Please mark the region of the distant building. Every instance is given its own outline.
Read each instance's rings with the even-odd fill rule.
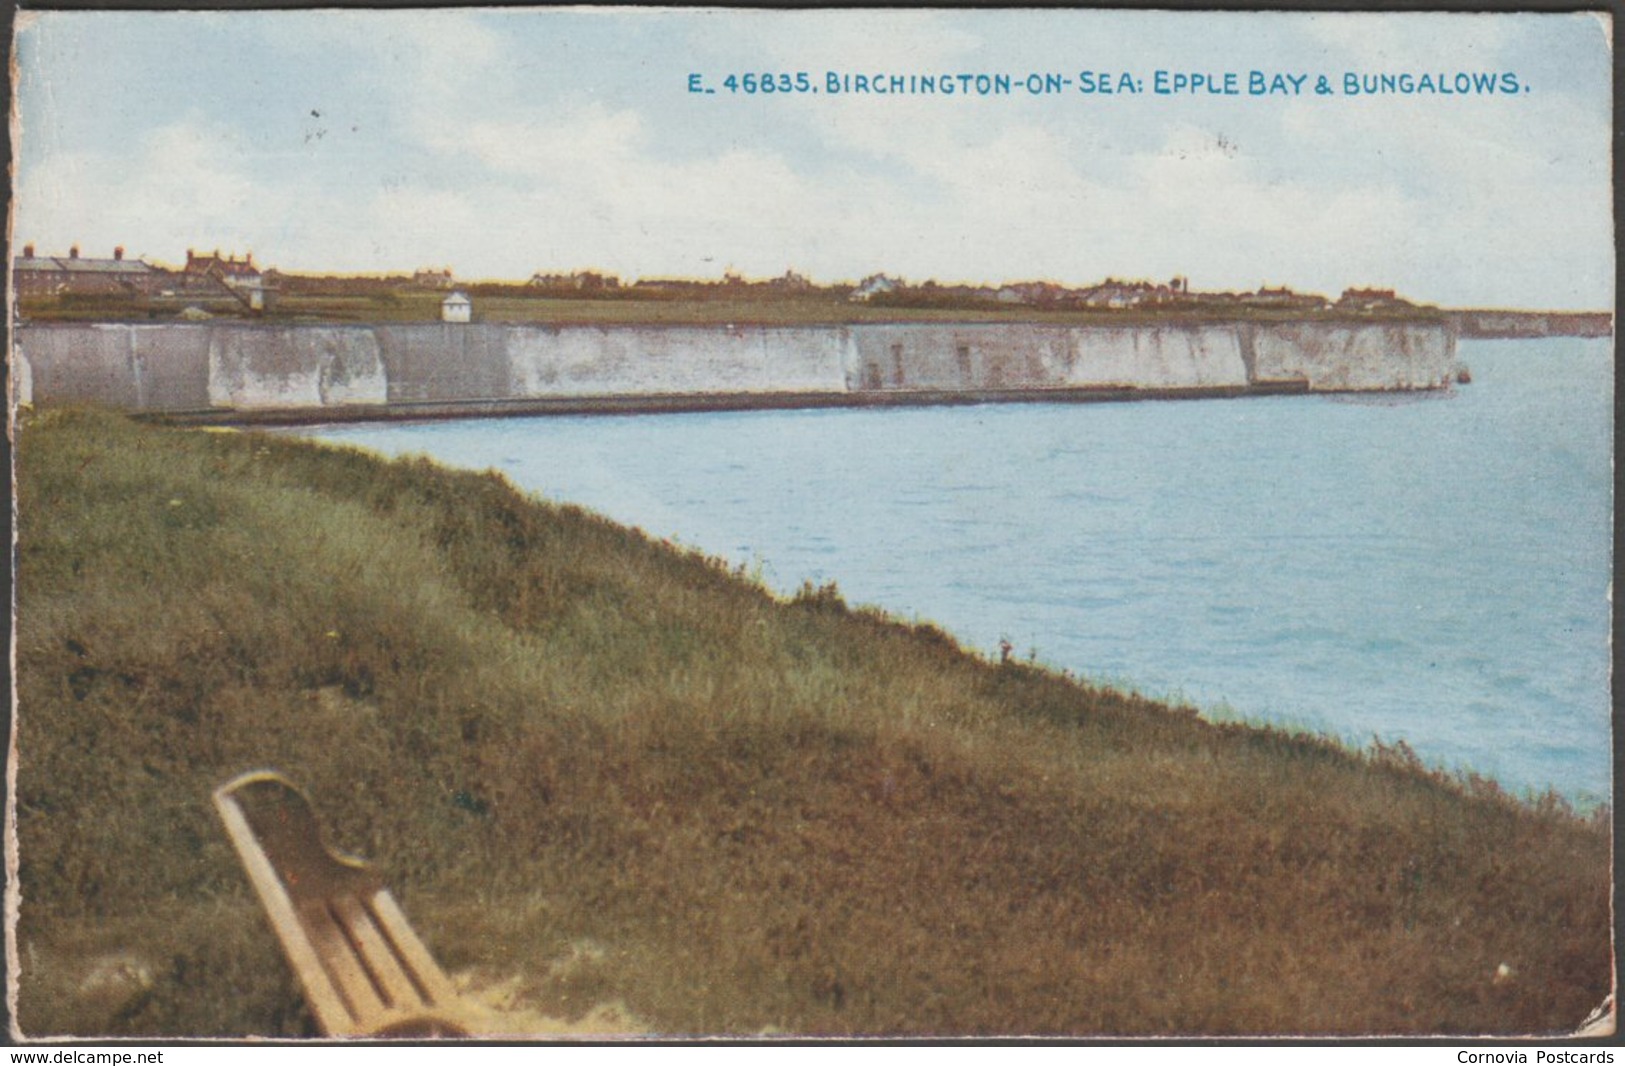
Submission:
[[[252,311],[263,311],[275,296],[260,269],[254,262],[251,250],[241,261],[234,254],[223,258],[218,248],[211,254],[199,254],[188,248],[186,264],[182,272],[189,291],[197,291],[212,284],[225,290]]]
[[[607,290],[618,290],[620,286],[620,279],[613,275],[605,275],[590,271],[565,274],[533,274],[527,283],[528,287],[560,291],[568,291],[589,293]]]
[[[1347,288],[1335,304],[1340,311],[1366,312],[1391,308],[1412,306],[1409,302],[1397,296],[1394,289],[1359,288]]]
[[[1292,301],[1294,294],[1289,287],[1271,288],[1262,285],[1256,292],[1247,296],[1248,302],[1259,305],[1285,305]]]
[[[866,302],[877,296],[894,292],[903,285],[900,281],[889,278],[882,274],[876,274],[862,280],[849,296],[849,300],[856,302]]]
[[[1151,297],[1155,292],[1155,287],[1148,282],[1123,282],[1109,278],[1100,284],[1083,290],[1079,295],[1078,302],[1089,308],[1122,309],[1136,307]]]
[[[1293,292],[1289,287],[1271,288],[1261,286],[1256,293],[1243,295],[1241,301],[1245,306],[1302,311],[1314,311],[1323,310],[1330,305],[1325,297],[1315,294],[1301,294]]]
[[[813,288],[812,283],[804,276],[792,270],[787,270],[783,276],[771,280],[766,284],[771,288],[786,291],[806,291]]]
[[[642,290],[661,293],[679,294],[695,294],[704,292],[707,287],[706,283],[689,279],[650,278],[638,280],[633,287]]]
[[[263,280],[262,271],[254,264],[251,250],[240,261],[234,253],[228,257],[223,257],[217,248],[212,254],[200,254],[189,248],[184,272],[189,275],[198,275],[214,277],[234,286],[245,287],[261,284]]]
[[[443,299],[441,306],[441,316],[443,321],[449,323],[470,323],[472,307],[470,298],[464,293],[460,291],[455,291]]]
[[[1012,283],[992,292],[980,291],[977,295],[984,299],[992,299],[999,303],[1050,307],[1066,303],[1073,295],[1059,284],[1044,281]]]
[[[56,296],[70,294],[128,296],[150,296],[160,289],[165,273],[138,259],[126,259],[123,247],[116,247],[111,259],[97,259],[81,257],[78,245],[72,246],[65,257],[37,256],[33,244],[24,245],[23,254],[13,260],[14,291],[23,296]]]
[[[438,269],[418,269],[413,276],[412,283],[414,287],[433,290],[452,290],[455,285],[452,270],[448,268]]]

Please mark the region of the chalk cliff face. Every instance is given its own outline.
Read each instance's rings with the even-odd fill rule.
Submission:
[[[48,328],[20,327],[14,332],[16,363],[26,363],[33,400],[45,402],[90,403],[125,409],[178,410],[210,406],[207,333],[175,326],[141,326],[96,324]]]
[[[378,326],[375,330],[387,378],[387,401],[391,403],[434,402],[449,399],[506,397],[510,387],[503,327],[438,323],[434,324]]]
[[[982,391],[1059,388],[1184,388],[1214,386],[1245,386],[1248,382],[1235,329],[1222,327],[1079,328],[1015,323],[1007,324],[899,324],[850,326],[854,360],[846,375],[848,390],[924,389]]]
[[[822,396],[833,402],[905,402],[911,397],[964,393],[981,398],[1085,395],[1088,390],[1235,390],[1293,384],[1313,390],[1383,390],[1439,387],[1447,382],[1455,356],[1455,335],[1447,325],[1384,323],[1181,324],[1110,327],[1001,323],[887,323],[821,327],[567,326],[424,324],[363,326],[266,326],[216,322],[198,324],[21,326],[16,333],[16,361],[36,402],[89,402],[146,411],[353,409],[389,405],[488,403],[608,398],[760,397]]]
[[[1440,326],[1384,323],[1344,326],[1325,324],[1293,323],[1250,326],[1255,382],[1304,379],[1315,390],[1372,390],[1437,388],[1447,383],[1455,360],[1455,335]]]
[[[506,327],[505,344],[511,397],[538,398],[553,396],[631,395],[646,396],[722,393],[773,393],[842,392],[844,336],[841,328],[734,327],[565,327],[545,330],[532,327]]]
[[[230,408],[302,408],[384,403],[387,397],[387,384],[376,335],[368,328],[293,327],[265,329],[210,330],[208,349],[208,387],[210,406]]]
[[[1070,376],[1068,384],[1126,384],[1138,387],[1168,387],[1243,386],[1249,383],[1236,329],[1222,327],[1147,327],[1132,329],[1106,329],[1072,330],[1079,354],[1078,365]]]

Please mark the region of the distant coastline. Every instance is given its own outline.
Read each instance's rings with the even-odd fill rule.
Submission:
[[[621,279],[587,270],[511,281],[458,282],[449,268],[376,276],[300,275],[262,267],[249,255],[188,252],[183,269],[123,257],[37,256],[30,245],[14,262],[16,400],[27,403],[91,403],[174,420],[280,423],[521,415],[1005,402],[1087,402],[1313,392],[1439,390],[1471,379],[1455,359],[1456,338],[1607,337],[1614,327],[1610,312],[1438,308],[1379,288],[1348,288],[1336,299],[1279,286],[1239,293],[1196,290],[1181,275],[1162,282],[1111,279],[1079,288],[1041,281],[980,285],[913,283],[881,273],[854,283],[815,284],[793,271],[769,280]]]
[[[1459,337],[1471,339],[1565,337],[1607,337],[1613,333],[1613,315],[1608,312],[1577,312],[1479,309],[1475,310],[1454,310],[1447,313],[1455,322]]]

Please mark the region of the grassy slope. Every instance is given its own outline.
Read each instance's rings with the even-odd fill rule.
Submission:
[[[530,1004],[566,1018],[617,998],[657,1031],[863,1033],[1525,1032],[1572,1028],[1610,989],[1607,827],[1440,780],[1396,754],[1364,759],[1314,739],[1205,723],[1187,712],[964,654],[938,632],[848,610],[828,591],[786,605],[714,564],[576,510],[524,498],[499,479],[271,437],[152,429],[105,416],[50,412],[28,422],[18,446],[21,925],[23,1031],[302,1035],[311,1024],[206,801],[211,787],[243,769],[274,764],[308,786],[343,848],[383,860],[409,914],[446,964],[517,977]],[[97,1000],[85,969],[117,952],[151,972],[150,993]]]

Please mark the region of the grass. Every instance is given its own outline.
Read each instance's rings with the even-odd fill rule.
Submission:
[[[730,568],[576,509],[522,496],[501,478],[271,436],[155,428],[94,412],[45,411],[25,418],[17,448],[19,1023],[24,1034],[310,1036],[314,1027],[207,801],[213,786],[246,768],[278,766],[314,794],[337,845],[382,861],[409,915],[447,967],[507,982],[530,1008],[565,1019],[609,1016],[648,1032],[818,1035],[1550,1033],[1571,1029],[1611,990],[1609,821],[1428,770],[1402,747],[1357,754],[1323,739],[1201,719],[1189,711],[965,652],[938,629],[847,606],[833,586],[781,600]]]
[[[703,298],[640,294],[631,290],[599,298],[525,295],[513,286],[501,292],[473,294],[475,322],[550,325],[734,325],[801,326],[896,322],[1023,322],[1062,326],[1196,325],[1239,322],[1295,324],[1308,320],[1344,325],[1377,323],[1433,323],[1441,314],[1430,307],[1385,315],[1329,311],[1313,313],[1266,308],[1216,305],[1134,309],[1043,309],[1032,306],[988,303],[957,306],[914,306],[851,302],[840,292],[714,294]],[[276,323],[423,323],[439,321],[442,293],[402,290],[366,295],[285,295],[265,314],[251,315],[239,307],[218,308],[217,315]],[[30,322],[173,319],[185,300],[160,307],[125,298],[79,297],[71,300],[35,296],[21,298],[21,318]]]

